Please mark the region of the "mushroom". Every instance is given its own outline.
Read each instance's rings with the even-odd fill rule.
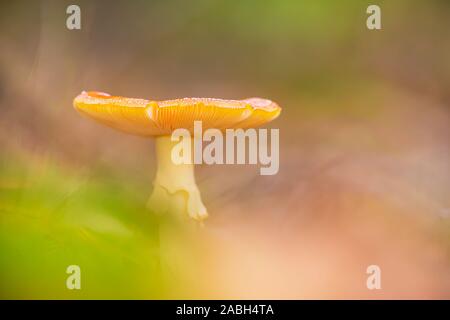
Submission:
[[[149,200],[149,205],[153,210],[156,206],[159,212],[168,211],[172,202],[178,202],[178,211],[182,211],[192,218],[200,221],[208,216],[207,211],[202,201],[194,176],[194,164],[175,164],[171,159],[171,151],[175,143],[171,139],[171,133],[178,128],[184,128],[192,132],[194,120],[201,120],[203,128],[215,128],[221,130],[232,128],[246,128],[259,126],[272,120],[279,115],[281,108],[275,103],[269,100],[257,98],[253,98],[242,100],[228,100],[208,98],[188,98],[159,101],[113,96],[100,92],[83,92],[74,99],[74,106],[77,111],[103,124],[127,133],[147,137],[155,137],[156,141],[157,172],[153,184],[154,188]]]

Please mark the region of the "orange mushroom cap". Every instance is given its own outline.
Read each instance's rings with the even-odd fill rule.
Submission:
[[[115,96],[100,92],[83,92],[74,99],[74,106],[77,111],[90,117],[99,122],[127,133],[144,136],[155,136],[170,135],[173,130],[179,128],[185,128],[192,131],[194,121],[202,121],[203,129],[214,128],[221,130],[231,128],[247,128],[260,126],[276,118],[282,110],[276,103],[266,99],[252,98],[241,100],[229,100],[209,98],[185,98],[172,100],[156,101]]]

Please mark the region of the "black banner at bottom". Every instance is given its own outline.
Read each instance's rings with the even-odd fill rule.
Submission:
[[[230,318],[241,319],[299,319],[307,315],[312,316],[338,315],[347,316],[355,315],[363,319],[367,317],[382,317],[396,315],[403,317],[410,314],[431,316],[437,312],[448,310],[449,301],[422,301],[412,300],[408,301],[390,300],[317,300],[235,300],[130,300],[77,300],[69,301],[65,300],[15,301],[10,300],[1,302],[2,312],[9,311],[16,315],[29,312],[35,316],[41,313],[44,317],[54,315],[59,317],[68,315],[78,317],[93,316],[97,315],[103,317],[109,315],[127,318],[138,314],[138,318],[149,319],[222,319]]]

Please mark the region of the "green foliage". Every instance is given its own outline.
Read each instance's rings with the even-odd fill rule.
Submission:
[[[1,279],[0,298],[55,298],[60,299],[83,298],[157,298],[163,294],[160,276],[157,229],[157,221],[145,208],[144,203],[138,201],[121,187],[122,182],[99,175],[90,177],[80,174],[69,174],[66,169],[48,161],[32,159],[26,166],[17,161],[7,161],[3,159],[0,171],[0,275]],[[66,267],[73,264],[81,266],[81,290],[67,290],[66,285]]]

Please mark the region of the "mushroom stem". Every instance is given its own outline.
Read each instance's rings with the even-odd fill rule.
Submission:
[[[149,200],[148,205],[150,208],[158,213],[165,213],[168,211],[177,213],[186,214],[192,218],[197,220],[201,220],[207,217],[207,211],[201,200],[201,196],[195,181],[194,170],[194,164],[175,164],[172,159],[172,149],[178,142],[171,141],[171,136],[161,136],[156,138],[157,173],[153,184],[154,188]],[[185,137],[184,139],[191,139],[189,142],[192,146],[192,138]]]

